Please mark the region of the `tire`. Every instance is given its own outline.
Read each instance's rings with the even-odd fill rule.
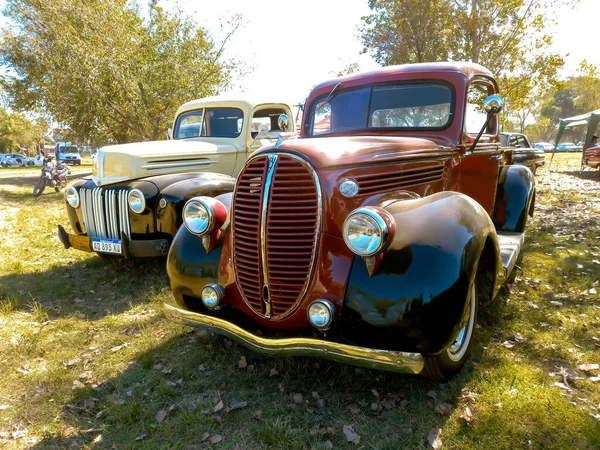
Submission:
[[[28,161],[27,164],[28,167],[34,166],[34,162],[32,161]]]
[[[460,372],[468,357],[473,339],[473,333],[477,319],[478,305],[478,300],[476,283],[474,280],[469,297],[469,312],[468,321],[459,333],[454,343],[449,347],[437,355],[425,356],[425,365],[421,374],[436,381],[444,381],[450,379]]]
[[[34,197],[38,197],[42,194],[45,189],[46,185],[46,179],[44,175],[42,175],[36,184],[33,190],[33,195]]]

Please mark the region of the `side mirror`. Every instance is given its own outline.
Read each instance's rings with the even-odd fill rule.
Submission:
[[[502,111],[504,102],[502,98],[498,94],[494,94],[489,96],[484,100],[483,107],[487,114],[487,118],[483,126],[469,149],[465,155],[471,155],[483,133],[487,128],[493,116],[498,113]]]
[[[255,140],[260,139],[264,139],[268,137],[269,133],[270,130],[268,125],[266,124],[260,124],[258,127],[258,132],[255,138]]]
[[[281,114],[278,118],[278,125],[279,129],[285,132],[288,131],[289,123],[289,117],[285,114]]]
[[[504,102],[502,98],[499,95],[495,94],[487,97],[484,101],[483,107],[485,111],[489,114],[496,114],[502,111]]]

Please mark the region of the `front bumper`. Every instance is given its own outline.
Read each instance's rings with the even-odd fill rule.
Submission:
[[[169,247],[169,243],[167,239],[162,239],[134,241],[127,239],[125,235],[121,235],[122,250],[123,250],[122,256],[126,258],[133,257],[158,257],[167,255]],[[73,248],[79,250],[89,252],[93,252],[92,247],[92,240],[89,236],[76,235],[67,233],[61,225],[58,225],[58,236],[65,249]]]
[[[182,309],[165,303],[165,315],[185,324],[208,330],[232,339],[258,353],[274,356],[306,356],[323,358],[346,364],[402,373],[418,374],[423,370],[424,360],[421,354],[366,348],[318,339],[300,337],[276,339],[257,336],[225,320]]]

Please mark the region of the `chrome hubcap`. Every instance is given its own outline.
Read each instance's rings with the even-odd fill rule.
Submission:
[[[474,326],[476,302],[476,292],[475,283],[473,283],[467,308],[466,314],[467,318],[467,322],[458,334],[454,342],[447,350],[448,357],[453,361],[458,362],[463,358],[469,345]]]

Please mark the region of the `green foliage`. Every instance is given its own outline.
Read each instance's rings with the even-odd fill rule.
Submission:
[[[36,147],[44,137],[48,127],[47,123],[43,120],[31,121],[26,117],[17,113],[10,114],[4,109],[0,107],[0,153],[7,153],[17,151],[26,147],[31,155],[35,154]]]
[[[2,85],[16,109],[50,111],[57,120],[72,129],[75,137],[93,142],[122,142],[157,139],[163,137],[178,106],[192,99],[216,94],[229,83],[233,62],[220,60],[226,40],[219,45],[201,28],[180,12],[168,13],[155,2],[150,2],[147,13],[142,13],[136,5],[125,0],[50,2],[43,0],[8,0],[3,13],[13,22],[4,30],[0,43],[0,62],[14,74],[3,78]],[[238,19],[234,18],[228,38],[238,26]]]
[[[502,94],[505,98],[505,114],[516,117],[522,130],[536,103],[536,99],[540,96],[540,89],[558,84],[558,71],[564,64],[562,56],[548,52],[552,39],[546,30],[554,24],[552,12],[559,6],[579,2],[574,0],[422,0],[416,8],[413,0],[370,0],[371,15],[363,17],[363,24],[360,33],[365,52],[369,53],[382,65],[454,60],[479,63],[491,70],[499,80]]]

